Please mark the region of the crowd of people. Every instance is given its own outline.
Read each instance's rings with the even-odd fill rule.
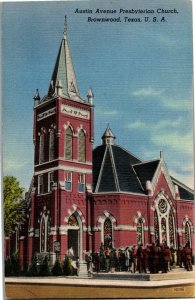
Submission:
[[[94,253],[90,254],[89,251],[86,256],[86,260],[89,273],[90,271],[99,272],[104,272],[125,271],[133,273],[139,272],[140,273],[166,273],[177,266],[185,268],[188,272],[193,270],[192,264],[193,258],[192,254],[192,250],[189,243],[186,243],[185,247],[179,246],[177,250],[164,244],[153,243],[144,247],[143,244],[130,246],[123,249],[117,249],[106,247],[101,243],[99,252]]]

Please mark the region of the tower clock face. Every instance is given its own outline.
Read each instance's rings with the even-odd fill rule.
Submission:
[[[158,204],[159,211],[162,213],[165,213],[167,210],[167,202],[163,199],[161,199]]]

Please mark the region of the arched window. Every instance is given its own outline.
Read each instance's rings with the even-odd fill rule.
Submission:
[[[55,136],[54,129],[52,129],[50,130],[49,143],[49,159],[50,161],[54,159],[55,157],[54,151],[55,141]]]
[[[83,130],[80,130],[78,137],[78,161],[83,162],[85,162],[86,158],[86,149],[85,134]]]
[[[69,160],[72,160],[73,156],[73,133],[70,127],[68,127],[65,134],[65,158]]]
[[[154,226],[155,238],[155,242],[159,242],[160,238],[159,233],[159,225],[157,212],[155,209],[154,214]]]
[[[39,164],[43,163],[44,161],[44,153],[45,155],[44,150],[44,134],[42,131],[40,135],[39,146]]]
[[[107,217],[104,223],[104,246],[107,247],[111,248],[112,246],[112,223],[110,219],[108,218]]]
[[[47,252],[48,244],[48,220],[46,216],[44,214],[41,220],[40,229],[40,252]]]
[[[191,246],[191,233],[190,226],[189,222],[186,222],[185,225],[185,244],[189,242]]]
[[[175,237],[174,232],[174,219],[172,210],[170,210],[169,217],[169,235],[170,245],[175,245],[175,240],[174,235]]]
[[[139,217],[137,224],[137,244],[138,244],[142,243],[142,245],[144,241],[143,240],[144,235],[143,220],[140,218]]]

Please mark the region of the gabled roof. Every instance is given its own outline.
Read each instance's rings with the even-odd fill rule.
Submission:
[[[157,168],[160,162],[160,159],[156,160],[147,162],[140,163],[135,165],[133,165],[133,167],[140,181],[143,188],[145,189],[146,187],[146,181],[148,180],[152,181],[153,178]]]
[[[171,176],[171,178],[172,182],[178,186],[179,193],[180,197],[180,199],[185,200],[194,200],[194,191],[182,183],[178,180]]]

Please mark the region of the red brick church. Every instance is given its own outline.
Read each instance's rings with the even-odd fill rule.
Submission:
[[[19,251],[22,263],[30,264],[35,253],[42,255],[48,254],[54,262],[57,252],[62,260],[69,248],[73,248],[75,256],[79,256],[81,261],[84,257],[85,250],[99,251],[100,243],[110,247],[118,248],[140,243],[146,244],[156,241],[165,242],[170,246],[176,247],[189,241],[194,250],[194,195],[193,191],[170,175],[161,153],[159,159],[144,161],[121,146],[117,145],[117,139],[109,127],[105,128],[102,138],[101,145],[93,149],[94,133],[94,95],[90,88],[86,101],[80,96],[67,38],[66,25],[47,94],[41,100],[37,89],[34,99],[34,127],[33,131],[34,151],[34,174],[27,198],[27,205],[26,222],[19,231],[16,231],[11,240],[11,248]]]

